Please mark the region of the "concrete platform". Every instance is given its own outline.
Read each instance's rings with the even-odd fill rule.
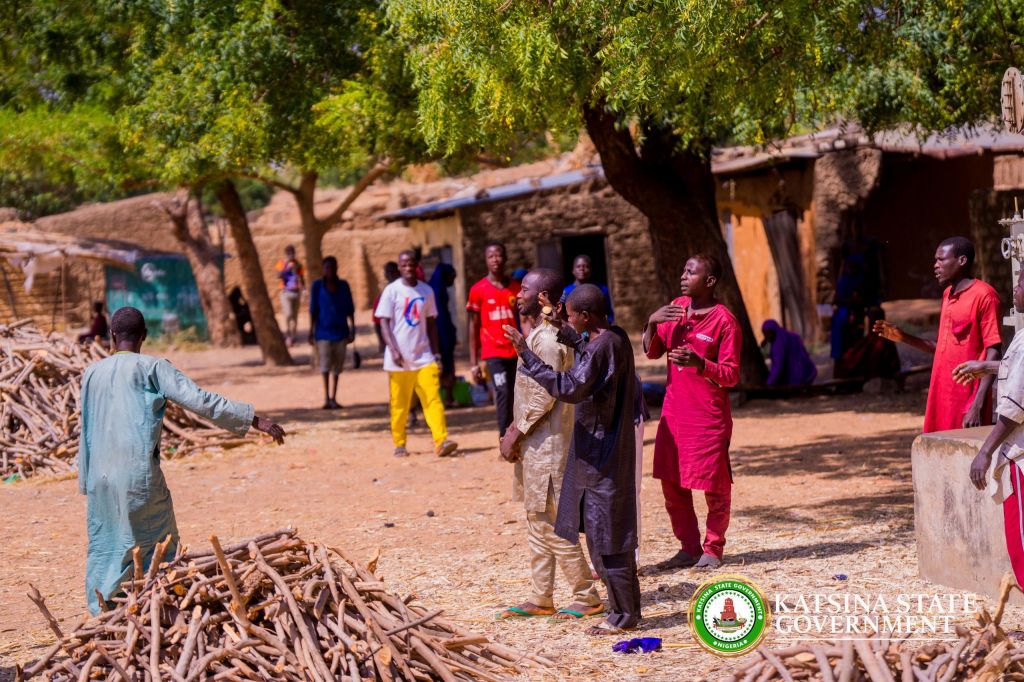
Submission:
[[[949,587],[997,597],[1001,578],[1010,568],[1005,541],[1001,506],[971,485],[969,478],[970,465],[991,427],[923,434],[914,441],[911,454],[915,505],[915,526],[920,576],[932,582]],[[1024,600],[1016,590],[1010,602],[1021,604]]]

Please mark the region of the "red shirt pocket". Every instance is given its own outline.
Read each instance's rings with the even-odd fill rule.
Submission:
[[[971,326],[971,322],[968,320],[959,320],[953,319],[951,322],[951,331],[958,344],[962,344],[966,342],[970,336]]]

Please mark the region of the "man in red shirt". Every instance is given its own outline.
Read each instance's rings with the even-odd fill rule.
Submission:
[[[485,370],[490,379],[495,398],[499,436],[503,435],[513,420],[513,388],[517,364],[517,353],[511,342],[506,338],[503,325],[517,326],[516,299],[520,289],[519,283],[512,280],[505,273],[507,258],[505,246],[499,242],[491,242],[484,248],[488,274],[471,287],[468,296],[470,355],[474,379],[482,379]]]
[[[964,237],[953,237],[942,241],[935,254],[934,273],[939,282],[946,287],[943,294],[938,334],[935,342],[911,335],[884,320],[876,321],[874,332],[891,341],[905,343],[921,351],[934,354],[923,432],[927,433],[992,424],[991,389],[994,377],[989,374],[976,383],[962,386],[954,381],[953,370],[968,360],[1000,360],[1001,339],[998,320],[999,298],[993,287],[972,277],[975,250],[973,244]]]

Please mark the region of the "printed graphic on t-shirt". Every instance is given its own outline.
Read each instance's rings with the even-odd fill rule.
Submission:
[[[493,321],[514,320],[515,317],[511,307],[493,307],[488,313],[488,318]],[[488,304],[495,305],[494,299],[488,301]]]
[[[403,317],[407,325],[414,327],[418,326],[421,321],[422,308],[425,298],[421,296],[413,298],[406,297],[403,307]]]

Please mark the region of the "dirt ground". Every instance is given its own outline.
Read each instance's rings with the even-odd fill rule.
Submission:
[[[202,384],[235,399],[250,401],[283,424],[289,433],[286,446],[251,446],[164,463],[184,543],[204,546],[212,533],[225,542],[287,526],[368,559],[380,549],[380,574],[398,593],[415,592],[425,604],[445,610],[447,616],[510,645],[544,654],[559,663],[548,679],[676,680],[721,675],[744,662],[714,657],[695,646],[687,625],[686,603],[703,576],[688,571],[641,577],[645,618],[642,633],[680,646],[656,654],[632,656],[611,653],[612,640],[583,636],[581,623],[552,624],[543,619],[498,624],[492,617],[504,606],[524,600],[529,588],[524,511],[511,500],[511,467],[497,459],[493,410],[476,408],[449,411],[451,436],[461,444],[462,458],[434,458],[426,430],[411,433],[409,459],[393,459],[387,416],[387,382],[377,359],[343,375],[339,399],[346,407],[339,412],[322,412],[320,379],[305,366],[279,370],[260,367],[256,349],[167,354]],[[753,579],[768,593],[788,590],[939,593],[948,590],[917,579],[909,450],[921,424],[924,400],[923,381],[916,381],[908,393],[751,402],[735,410],[733,511],[725,568]],[[0,679],[11,675],[11,666],[33,659],[53,639],[25,594],[29,582],[36,584],[60,621],[76,618],[84,610],[85,502],[72,479],[0,485]],[[657,562],[676,549],[657,482],[650,478],[654,423],[648,425],[645,449],[641,564]],[[560,583],[555,602],[567,606],[568,590]],[[661,376],[660,364],[644,368],[649,377]],[[1020,611],[1011,609],[1009,618],[1020,623]],[[838,573],[849,576],[842,584],[832,578]]]

